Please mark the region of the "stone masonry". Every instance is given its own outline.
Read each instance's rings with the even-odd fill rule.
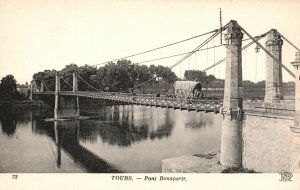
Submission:
[[[58,73],[56,73],[55,79],[56,77],[55,90],[55,101],[54,116],[55,120],[73,118],[78,118],[80,114],[79,107],[79,101],[78,97],[70,96],[63,96],[59,95],[60,93],[60,78]],[[73,76],[73,90],[74,92],[78,90],[77,83],[77,77],[75,73]]]
[[[292,64],[296,70],[295,75],[295,105],[282,100],[282,69],[280,65],[268,55],[266,58],[266,72],[267,76],[266,83],[265,102],[242,102],[242,77],[241,46],[243,34],[235,21],[229,21],[226,38],[227,42],[226,51],[226,68],[223,107],[220,111],[223,116],[222,124],[221,145],[220,161],[221,165],[216,161],[218,157],[208,162],[202,158],[193,155],[163,160],[162,165],[163,172],[219,172],[228,167],[241,167],[258,172],[270,173],[279,172],[300,172],[300,50],[296,54],[296,59]],[[277,59],[281,62],[281,49],[283,42],[277,31],[273,29],[270,33],[266,42],[267,50]]]
[[[226,53],[226,66],[224,96],[222,113],[223,115],[222,125],[221,146],[221,150],[220,161],[223,166],[228,167],[240,167],[242,164],[242,132],[241,127],[242,93],[242,58],[241,49],[243,34],[238,26],[236,21],[230,21],[225,38],[227,40]]]
[[[295,61],[291,63],[294,66],[295,70],[295,115],[293,133],[293,142],[291,155],[291,159],[292,171],[295,172],[300,172],[300,51],[296,52],[296,57]]]
[[[266,59],[265,63],[266,67],[265,69],[266,75],[265,99],[265,102],[272,103],[272,102],[277,103],[281,100],[283,99],[282,88],[282,67],[273,59],[268,55],[266,53]],[[267,37],[266,46],[267,50],[276,58],[280,61],[282,60],[282,47],[283,41],[278,33],[275,29],[272,29],[270,33]]]
[[[243,123],[243,167],[245,168],[254,170],[258,172],[270,173],[271,172],[285,172],[290,170],[291,166],[290,162],[293,137],[291,129],[294,125],[294,110],[293,105],[289,104],[275,103],[251,102],[244,102],[243,106],[244,110]]]

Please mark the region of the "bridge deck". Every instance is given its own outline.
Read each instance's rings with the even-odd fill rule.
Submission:
[[[200,111],[213,112],[218,113],[223,104],[223,100],[221,99],[209,100],[211,99],[194,99],[174,98],[165,96],[157,97],[155,95],[143,94],[139,94],[135,95],[130,93],[117,93],[95,92],[80,92],[64,91],[60,91],[58,95],[68,96],[87,97],[85,98],[101,99],[121,103],[130,104],[159,107],[164,108],[170,108],[183,110],[194,111]],[[56,92],[45,92],[34,92],[34,94],[39,95],[52,95]]]

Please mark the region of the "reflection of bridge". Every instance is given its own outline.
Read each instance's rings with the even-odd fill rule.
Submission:
[[[86,136],[82,130],[86,130],[94,134],[100,135],[102,140],[107,143],[111,145],[125,147],[129,146],[133,143],[144,139],[151,138],[161,138],[165,136],[168,136],[172,129],[167,127],[173,127],[173,125],[165,125],[163,130],[166,132],[162,133],[158,128],[158,130],[153,133],[149,131],[148,126],[142,131],[137,131],[136,126],[101,126],[101,130],[94,126],[91,129],[84,129],[79,126],[81,125],[79,120],[69,120],[71,121],[62,122],[54,121],[54,123],[40,124],[39,125],[33,124],[36,128],[37,125],[40,128],[37,130],[42,130],[44,134],[48,135],[55,143],[57,148],[55,155],[58,168],[63,164],[61,159],[62,155],[61,152],[62,150],[66,153],[76,162],[83,166],[88,172],[97,173],[118,173],[123,171],[117,169],[114,165],[103,159],[98,155],[87,149],[81,145],[79,139],[84,141],[84,137],[90,140],[91,136]],[[83,126],[85,128],[88,126]],[[33,119],[30,121],[34,121]]]
[[[85,168],[90,172],[101,173],[114,173],[121,172],[111,165],[109,163],[88,150],[79,144],[79,133],[80,123],[78,120],[68,121],[69,122],[60,123],[56,121],[54,123],[55,140],[57,148],[57,165],[60,166],[61,164],[61,148],[66,152],[71,155],[71,156],[75,161],[80,163]]]
[[[238,167],[243,166],[254,170],[274,172],[286,171],[290,169],[292,163],[298,160],[297,168],[300,162],[297,158],[300,152],[300,50],[277,31],[273,29],[266,33],[257,37],[253,37],[235,21],[231,21],[226,25],[218,30],[210,37],[195,49],[175,64],[176,66],[196,52],[223,31],[227,28],[226,41],[226,59],[221,60],[205,70],[212,68],[226,60],[224,96],[223,100],[206,100],[182,99],[163,97],[156,97],[145,95],[124,94],[91,92],[78,92],[77,73],[73,73],[73,92],[62,92],[60,89],[60,76],[56,74],[55,92],[38,92],[33,92],[30,94],[55,94],[55,107],[54,111],[55,119],[67,117],[79,117],[79,97],[86,97],[140,105],[199,111],[216,111],[220,110],[223,115],[221,145],[221,164],[230,167]],[[251,103],[243,102],[244,94],[242,79],[242,51],[254,43],[266,53],[266,77],[264,102],[256,103]],[[295,79],[295,104],[285,101],[282,92],[282,67]],[[297,49],[296,59],[292,64],[296,70],[295,75],[281,62],[283,39]],[[268,155],[269,160],[257,161],[255,155],[257,155],[256,146],[260,146],[261,150],[260,153],[273,151],[273,157]],[[242,41],[244,33],[253,41],[242,47]],[[267,140],[270,136],[280,139],[284,139],[284,142],[279,142],[275,144],[270,144],[275,139]],[[259,142],[247,143],[253,141],[252,137],[257,135],[263,137]],[[258,41],[267,35],[266,46],[261,45]],[[280,167],[276,166],[262,167],[269,163],[277,163]],[[288,156],[285,161],[281,160],[277,161],[275,157],[279,158]],[[288,147],[290,152],[282,151]],[[275,128],[269,129],[270,125]]]

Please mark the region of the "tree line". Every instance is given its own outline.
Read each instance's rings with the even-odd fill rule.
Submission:
[[[147,82],[154,85],[160,80],[168,84],[172,84],[178,79],[176,75],[170,68],[159,65],[159,66],[150,65],[150,66],[141,65],[133,63],[129,60],[124,59],[116,62],[111,62],[102,67],[97,68],[92,66],[87,65],[79,67],[75,64],[71,64],[67,65],[59,72],[61,77],[64,79],[61,82],[61,90],[71,90],[72,80],[72,73],[77,73],[79,77],[78,84],[78,89],[81,91],[91,91],[97,89],[104,91],[118,92],[125,91],[129,91],[134,88],[143,88]],[[32,78],[36,81],[37,86],[39,89],[41,85],[41,81],[43,81],[47,88],[51,91],[55,89],[55,70],[44,70],[46,71],[35,73]]]
[[[17,82],[14,77],[13,75],[9,74],[1,79],[0,86],[0,101],[4,101],[19,100],[23,100],[26,98],[24,94],[20,93],[17,89]]]
[[[174,72],[170,68],[159,65],[157,66],[153,65],[147,66],[134,63],[129,60],[124,59],[116,62],[111,62],[101,67],[95,67],[87,65],[79,67],[75,64],[66,65],[60,72],[60,76],[64,78],[61,82],[61,90],[72,90],[72,74],[76,73],[84,80],[78,79],[78,89],[81,91],[94,91],[95,88],[101,91],[120,92],[133,92],[133,89],[138,92],[145,93],[162,93],[168,91],[172,91],[174,82],[177,80],[186,80],[197,81],[201,83],[203,87],[216,88],[224,88],[224,79],[218,79],[213,75],[208,75],[204,72],[199,70],[186,70],[184,74],[184,79],[178,78]],[[41,82],[42,80],[48,89],[48,90],[55,91],[55,76],[56,70],[47,70],[33,74],[33,78],[36,82],[37,87],[40,88]],[[244,87],[259,88],[264,88],[265,81],[260,81],[256,83],[246,80],[242,82]],[[293,82],[283,83],[283,87],[293,87],[294,83]],[[85,83],[91,84],[89,86]]]
[[[111,62],[102,67],[95,67],[86,65],[80,67],[75,64],[66,65],[60,72],[60,74],[64,79],[61,83],[61,90],[72,90],[72,74],[76,73],[91,86],[88,85],[80,79],[78,81],[78,87],[80,91],[91,91],[95,90],[93,87],[102,91],[121,92],[134,92],[130,89],[136,89],[142,93],[162,93],[173,90],[173,85],[176,80],[189,80],[201,82],[203,87],[216,88],[224,88],[225,83],[224,79],[218,79],[213,75],[207,75],[205,72],[197,70],[186,70],[184,74],[184,79],[178,78],[174,72],[170,68],[159,65],[158,66],[152,65],[148,66],[144,65],[140,65],[124,59],[116,62]],[[21,100],[26,99],[25,95],[17,91],[18,84],[13,75],[9,74],[1,79],[0,84],[0,101]],[[44,70],[46,71],[35,73],[33,76],[38,89],[41,87],[41,81],[45,82],[46,90],[55,91],[55,78],[56,70]],[[243,87],[256,88],[265,88],[265,81],[259,81],[255,83],[248,80],[243,80]],[[292,81],[288,82],[283,82],[283,87],[292,89],[295,88],[295,83]]]
[[[216,88],[224,88],[225,82],[225,80],[223,79],[218,79],[213,75],[207,75],[205,72],[197,70],[186,70],[184,76],[186,80],[189,80],[201,82],[201,85],[202,83],[203,87]],[[255,82],[248,80],[243,80],[242,83],[243,87],[250,88],[265,88],[265,80]],[[293,88],[295,87],[295,83],[292,81],[288,81],[290,82],[283,82],[282,85],[285,88]]]

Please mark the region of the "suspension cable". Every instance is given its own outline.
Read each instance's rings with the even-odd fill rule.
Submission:
[[[208,43],[206,44],[207,48],[205,49],[207,49],[206,54],[206,68],[208,65]]]
[[[182,40],[172,43],[155,48],[149,50],[134,54],[120,58],[109,61],[104,62],[102,63],[91,65],[89,66],[96,66],[104,64],[111,62],[136,56],[151,52],[157,50],[168,47],[174,45],[184,42],[200,37],[207,35],[211,33],[217,32],[220,29],[217,29],[198,35]],[[151,60],[144,61],[138,63],[144,63],[152,61],[161,60],[159,59],[169,58],[177,56],[191,53],[192,52],[188,52],[180,54],[164,57]],[[43,80],[46,81],[51,81],[55,80],[55,78],[53,79]],[[43,79],[33,79],[33,81],[38,81]],[[65,75],[65,77],[68,76],[72,75],[70,73],[69,75]],[[201,50],[196,50],[199,51],[203,51]]]
[[[258,53],[256,51],[256,58],[255,56],[256,61],[255,59],[256,62],[255,63],[255,83],[257,83],[257,55]]]
[[[213,61],[215,64],[215,47],[213,50],[213,56],[214,54]],[[213,41],[213,47],[215,45],[214,42],[214,38]],[[215,66],[214,68],[214,77],[215,75]]]
[[[71,88],[73,89],[73,87],[63,78],[65,77],[61,77],[66,84]]]
[[[245,65],[244,71],[247,71],[247,58],[246,60],[247,55],[247,51],[246,49],[245,49],[244,53],[245,51],[244,56],[245,58],[244,63],[244,67]],[[246,76],[247,72],[245,72],[245,76],[243,73],[243,77],[244,75],[246,79],[247,77]]]
[[[177,62],[170,67],[168,68],[172,68],[176,66],[182,62],[190,56],[196,52],[200,49],[215,37],[218,35],[219,35],[219,33],[227,28],[227,24],[226,26],[221,29],[220,29],[215,33],[207,39],[201,44],[198,46],[192,51]]]
[[[100,90],[94,87],[88,83],[81,77],[79,77],[81,76],[77,74],[77,73],[75,73],[83,82],[89,86],[97,91],[101,91]]]
[[[41,81],[46,82],[55,80],[55,78],[53,79],[46,79],[48,80],[40,79],[32,79],[32,81]]]
[[[47,91],[51,91],[50,90],[44,82],[40,84],[44,85],[44,87],[45,87]]]
[[[292,46],[298,51],[300,51],[300,49],[295,45],[287,39],[287,38],[277,31],[278,34],[287,42]]]
[[[205,72],[214,67],[227,60],[225,59],[227,58],[223,58],[223,59],[214,64],[203,70],[201,71]]]
[[[203,70],[201,71],[205,72],[214,67],[220,64],[225,61],[226,61],[226,58],[223,58],[223,59],[214,64]],[[259,36],[253,37],[258,41],[264,37],[271,32],[269,31]],[[256,42],[252,41],[250,42],[241,49],[244,50],[249,47]]]
[[[140,55],[151,52],[157,50],[168,47],[174,45],[184,42],[200,37],[207,35],[211,33],[217,32],[220,29],[216,29],[211,31],[210,31],[193,37],[182,40],[172,43],[165,45],[155,48],[149,50],[134,54],[120,58],[109,61],[103,62],[98,64],[90,65],[92,66],[96,66],[104,64],[111,62],[112,62],[128,58]]]
[[[150,62],[161,60],[170,58],[179,56],[181,55],[185,55],[191,53],[191,52],[192,51],[178,54],[176,54],[164,57],[162,57],[154,59],[142,61],[138,62],[138,64]],[[223,44],[219,45],[212,47],[207,48],[209,49],[220,47],[225,45]],[[196,56],[196,53],[200,51],[203,51],[208,49],[206,48],[202,49],[197,50],[197,52],[195,52],[195,56]],[[196,58],[195,58],[195,62],[196,62]],[[196,65],[195,66],[196,68]]]
[[[252,39],[253,42],[254,40],[254,44],[255,43],[269,55],[275,62],[283,67],[289,74],[295,78],[295,76],[285,65],[284,66],[280,60],[279,60],[266,49],[265,48],[264,46],[263,46],[254,38],[243,28],[238,24],[237,25],[246,35]]]
[[[217,29],[217,32],[216,32],[207,39],[202,43],[198,46],[192,51],[181,59],[174,64],[170,67],[168,68],[172,69],[173,68],[184,61],[186,59],[196,52],[200,49],[219,34],[221,32],[227,28],[228,24],[227,25],[220,29]],[[136,88],[145,84],[153,80],[154,80],[155,77],[152,77],[152,78],[142,83],[141,83],[135,87],[131,89],[133,89]]]
[[[220,80],[221,77],[221,65],[219,65],[218,70],[219,68],[219,73],[218,74]]]

